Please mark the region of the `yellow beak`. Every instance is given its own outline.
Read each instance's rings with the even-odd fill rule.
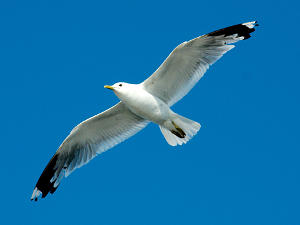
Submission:
[[[112,86],[106,85],[103,87],[109,89],[114,90],[114,88]]]

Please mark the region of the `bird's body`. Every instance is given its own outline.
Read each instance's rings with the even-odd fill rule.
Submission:
[[[145,120],[153,122],[159,125],[160,128],[167,141],[170,145],[174,146],[178,144],[186,143],[189,139],[197,133],[200,128],[200,124],[185,118],[173,112],[167,104],[158,97],[148,92],[143,84],[130,84],[123,82],[114,84],[113,86],[104,86],[107,88],[112,89],[119,98],[133,114],[137,115]],[[173,137],[168,135],[168,131],[178,137]]]
[[[156,71],[148,78],[143,82],[139,84],[132,84],[121,82],[105,87],[113,90],[120,100],[119,103],[107,110],[95,116],[84,121],[75,127],[60,146],[44,170],[37,183],[32,195],[31,199],[37,200],[39,196],[45,197],[49,192],[54,193],[64,176],[67,176],[75,170],[88,162],[97,155],[109,149],[127,139],[135,134],[145,127],[149,122],[153,122],[159,125],[161,131],[168,144],[172,146],[181,145],[189,141],[199,130],[201,126],[196,122],[179,115],[171,110],[170,107],[177,102],[189,92],[204,74],[209,67],[226,53],[234,47],[233,43],[249,38],[251,33],[255,30],[256,22],[249,22],[236,25],[212,32],[181,44],[175,48],[172,52]]]
[[[153,95],[144,89],[143,85],[139,84],[130,84],[122,82],[122,87],[118,88],[119,83],[118,82],[115,89],[114,87],[114,92],[123,103],[125,103],[129,110],[135,114],[146,120],[152,121],[157,124],[161,124],[170,118],[172,114],[172,112],[168,105],[157,97]]]

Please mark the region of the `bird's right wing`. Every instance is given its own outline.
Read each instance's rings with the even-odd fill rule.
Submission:
[[[210,66],[223,56],[227,52],[234,47],[233,43],[246,39],[250,37],[250,33],[254,31],[254,26],[257,25],[255,21],[228,27],[220,30],[218,30],[183,43],[176,47],[167,58],[153,74],[142,83],[145,89],[149,92],[162,100],[170,106],[177,102],[189,92],[204,74]]]
[[[120,101],[118,104],[107,110],[81,123],[75,127],[64,141],[50,161],[44,170],[37,183],[32,195],[31,200],[37,200],[39,196],[45,197],[49,192],[54,193],[64,175],[67,176],[77,168],[78,168],[85,164],[97,155],[127,139],[135,134],[146,126],[149,122],[134,114]]]

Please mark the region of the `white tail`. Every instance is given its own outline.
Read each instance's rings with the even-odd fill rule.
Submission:
[[[169,145],[173,146],[185,144],[186,143],[200,130],[201,126],[200,124],[187,118],[181,116],[177,114],[174,114],[174,116],[173,121],[172,121],[167,124],[166,123],[163,125],[159,125],[161,131]],[[171,130],[176,125],[185,133],[185,137],[181,138],[171,132]],[[176,124],[173,126],[169,124],[173,124],[171,123]]]

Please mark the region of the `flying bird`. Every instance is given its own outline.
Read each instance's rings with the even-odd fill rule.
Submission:
[[[143,82],[139,84],[131,84],[123,82],[119,82],[111,86],[107,85],[104,87],[113,91],[121,101],[116,105],[99,114],[92,117],[84,121],[75,127],[63,142],[49,162],[40,177],[34,189],[31,199],[37,201],[40,196],[46,197],[48,193],[54,193],[64,176],[67,177],[76,169],[87,163],[97,155],[111,148],[132,136],[141,130],[150,122],[156,123],[159,127],[168,144],[172,146],[181,145],[188,142],[199,130],[201,125],[172,111],[170,107],[176,103],[188,93],[205,73],[207,69],[227,52],[235,47],[233,43],[250,38],[250,33],[255,31],[254,27],[258,25],[255,21],[232,26],[209,33],[178,45],[167,58],[153,74]]]

